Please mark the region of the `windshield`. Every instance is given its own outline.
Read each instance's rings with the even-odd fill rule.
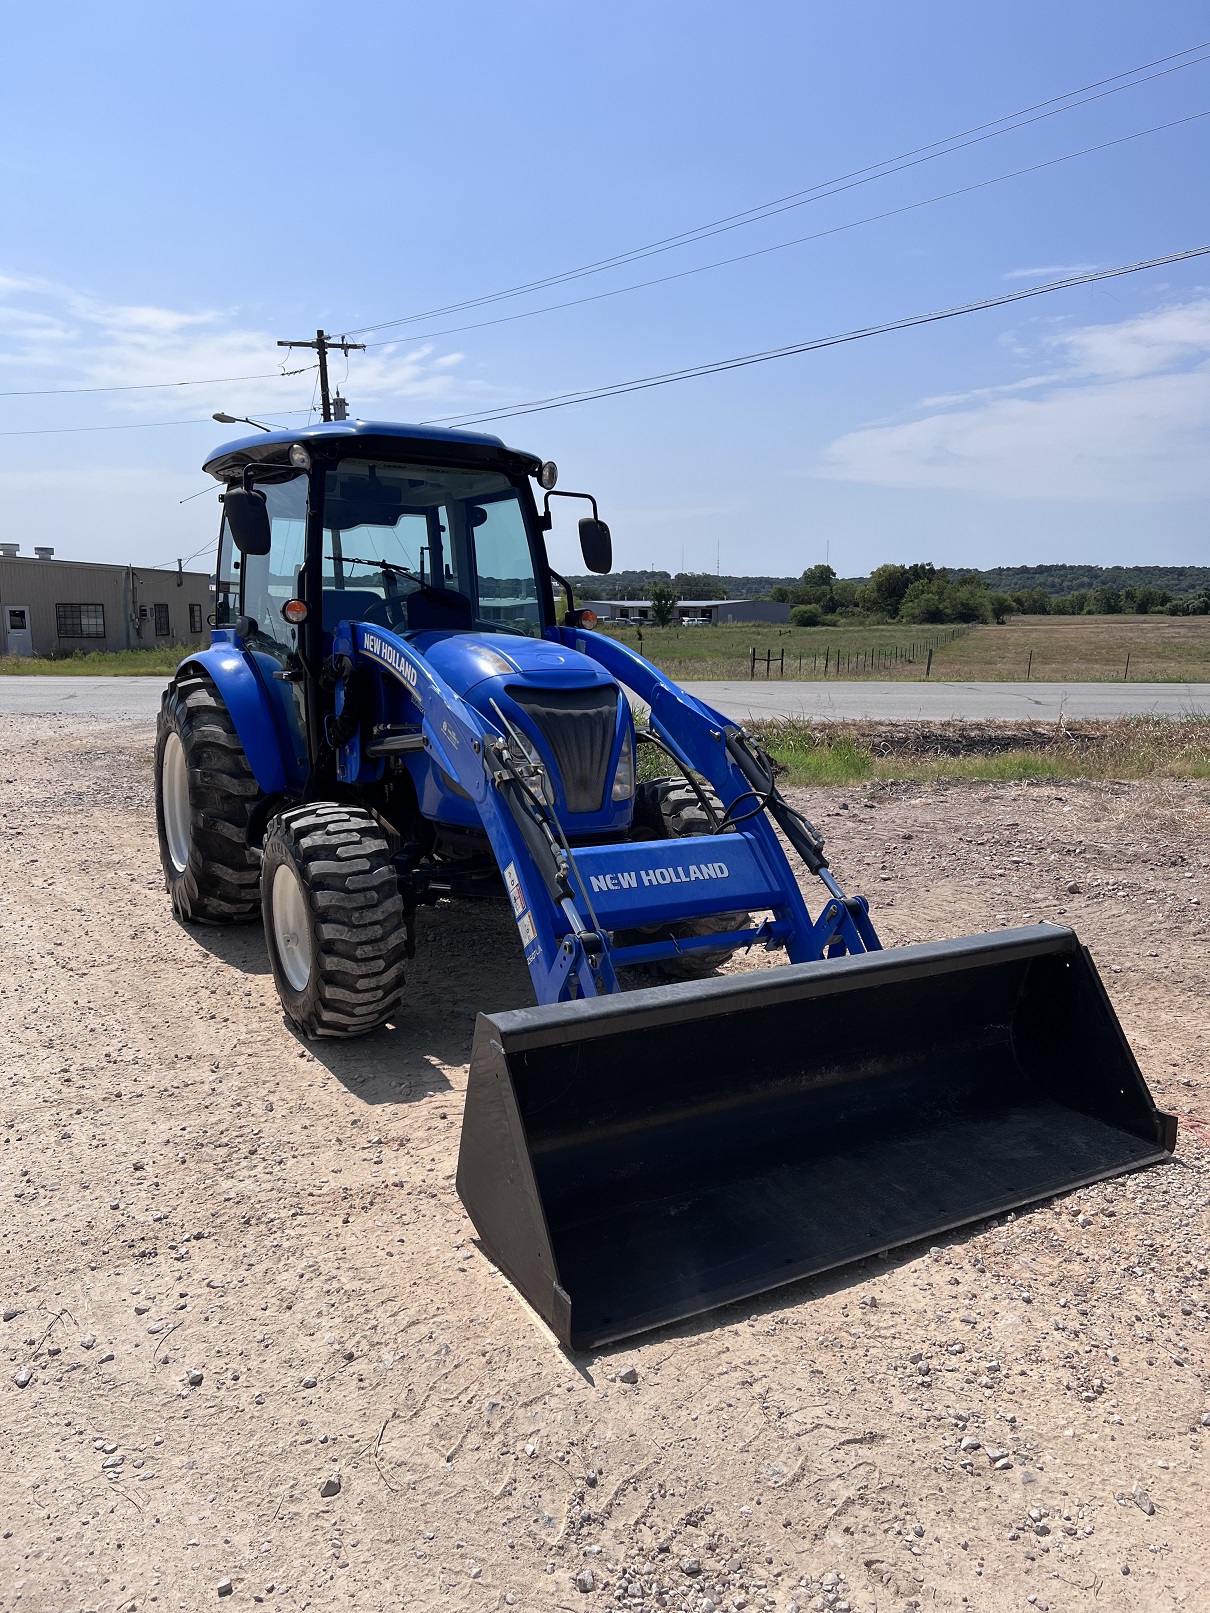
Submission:
[[[324,503],[323,583],[325,627],[345,617],[395,624],[404,602],[418,591],[446,594],[476,626],[540,637],[542,633],[539,594],[519,492],[502,473],[346,460],[326,475]]]

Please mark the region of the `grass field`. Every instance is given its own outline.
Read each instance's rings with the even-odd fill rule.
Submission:
[[[639,651],[677,681],[731,681],[749,678],[751,650],[758,651],[757,679],[766,677],[765,654],[771,655],[770,677],[775,680],[781,676],[783,652],[785,680],[810,680],[836,677],[847,678],[919,679],[924,676],[929,646],[934,646],[934,668],[940,647],[971,631],[963,627],[898,625],[803,629],[772,624],[750,623],[712,627],[677,628],[607,629],[608,635]]]
[[[769,676],[780,677],[784,651],[784,679],[814,681],[840,676],[843,681],[923,679],[930,645],[934,649],[930,676],[935,680],[1064,682],[1122,681],[1127,675],[1130,682],[1210,682],[1210,617],[1111,617],[1023,617],[1004,624],[959,631],[945,627],[886,626],[800,629],[755,623],[715,627],[642,629],[611,629],[609,635],[637,649],[677,681],[743,681],[749,678],[751,650],[758,650],[757,679],[765,678],[765,654],[773,658]],[[0,675],[123,675],[170,676],[187,650],[180,646],[111,653],[80,654],[60,659],[0,657]]]
[[[994,723],[887,724],[833,723],[816,726],[792,718],[753,725],[772,754],[785,766],[790,783],[810,785],[840,785],[888,780],[972,780],[1210,778],[1210,719],[1141,719],[1049,725]]]
[[[941,648],[934,654],[933,677],[978,681],[1022,681],[1028,675],[1036,681],[1210,682],[1210,617],[1118,616],[1114,617],[1018,617],[1000,626],[978,627],[969,636]]]
[[[175,646],[117,652],[94,652],[57,658],[0,656],[0,675],[107,676],[142,675],[169,678],[186,654],[192,653],[192,646]]]
[[[758,650],[757,678],[763,678],[765,652],[773,652],[772,678],[778,678],[783,649],[786,679],[816,680],[835,677],[839,653],[842,680],[917,680],[924,676],[927,660],[922,647],[933,642],[932,679],[971,681],[1041,681],[1080,682],[1121,681],[1128,675],[1129,681],[1210,681],[1210,617],[1022,617],[1002,625],[978,626],[955,638],[952,629],[891,625],[875,628],[783,628],[755,623],[703,628],[644,628],[640,650],[670,676],[681,681],[743,681],[749,677],[751,649]],[[611,636],[639,648],[635,629],[613,630]]]

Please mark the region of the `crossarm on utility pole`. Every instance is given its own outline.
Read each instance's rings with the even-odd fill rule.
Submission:
[[[325,423],[332,421],[332,411],[327,362],[327,356],[330,351],[338,351],[346,354],[358,350],[364,350],[365,344],[353,343],[343,339],[334,339],[321,329],[317,329],[314,340],[278,340],[277,345],[286,348],[306,348],[317,352],[320,383],[322,418]]]

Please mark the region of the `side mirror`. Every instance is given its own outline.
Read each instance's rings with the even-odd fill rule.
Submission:
[[[271,547],[271,527],[264,493],[254,489],[237,488],[227,491],[223,496],[224,511],[235,545],[243,555],[258,556],[268,555]]]
[[[603,574],[612,571],[612,544],[610,531],[607,524],[593,517],[583,517],[578,522],[579,537],[584,562],[590,571]]]

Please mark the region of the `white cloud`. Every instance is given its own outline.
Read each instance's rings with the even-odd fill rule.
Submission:
[[[90,407],[94,415],[157,417],[209,413],[220,407],[232,413],[278,415],[309,408],[314,385],[314,355],[304,350],[279,350],[273,334],[242,322],[237,311],[228,309],[183,310],[152,305],[110,303],[68,286],[16,274],[0,274],[0,392],[62,388],[139,388],[180,381],[214,381],[208,385],[94,394]],[[461,404],[495,397],[483,383],[463,380],[458,372],[463,354],[396,343],[351,356],[347,379],[343,361],[333,360],[332,378],[349,396],[355,413],[367,414],[387,401],[400,400]],[[280,371],[309,368],[308,373],[282,380]]]
[[[1202,295],[1117,322],[1051,331],[1036,342],[1033,357],[1050,367],[1024,384],[1038,395],[1026,398],[995,389],[920,404],[931,412],[908,422],[875,425],[844,435],[827,446],[814,473],[829,479],[905,488],[961,490],[1001,497],[1086,501],[1166,501],[1210,494],[1210,459],[1205,450],[1210,421],[1210,297]]]
[[[1020,268],[1007,272],[1001,277],[1005,280],[1044,279],[1051,277],[1066,277],[1079,274],[1091,273],[1098,266],[1094,264],[1053,264],[1031,268]]]

